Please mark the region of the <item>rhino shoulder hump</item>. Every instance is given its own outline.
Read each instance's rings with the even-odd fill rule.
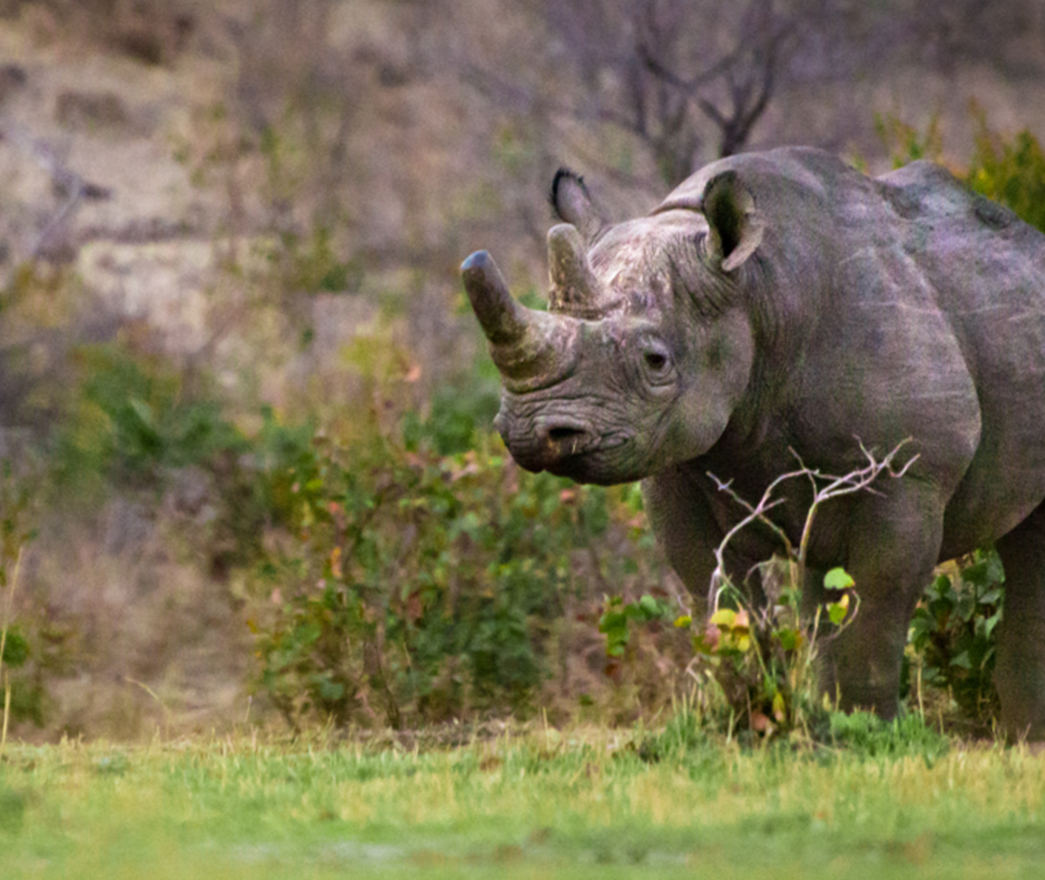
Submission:
[[[938,216],[966,214],[973,210],[978,197],[947,169],[927,160],[918,160],[901,168],[876,178],[881,193],[899,216],[905,219],[914,219],[921,216]]]

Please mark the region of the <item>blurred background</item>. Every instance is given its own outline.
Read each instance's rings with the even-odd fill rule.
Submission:
[[[727,153],[790,144],[820,145],[873,174],[913,157],[931,156],[1040,225],[1045,224],[1045,4],[1022,0],[485,0],[0,0],[0,624],[7,625],[2,679],[13,735],[39,740],[82,735],[127,739],[256,725],[397,727],[543,712],[553,723],[593,715],[623,723],[658,712],[686,687],[687,640],[668,625],[643,628],[609,658],[599,624],[607,596],[678,598],[647,531],[636,487],[596,490],[517,471],[490,430],[499,385],[461,291],[456,267],[474,249],[489,248],[527,304],[543,301],[550,178],[563,163],[583,174],[596,200],[617,219],[646,211],[698,167]]]

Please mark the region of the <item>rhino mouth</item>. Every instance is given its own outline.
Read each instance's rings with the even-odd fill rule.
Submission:
[[[530,430],[516,434],[501,425],[497,425],[512,456],[519,465],[532,472],[547,471],[558,476],[567,476],[579,479],[602,470],[609,464],[607,457],[616,458],[619,451],[634,439],[627,432],[598,433],[584,420],[559,418],[552,423],[537,424]]]
[[[627,464],[627,449],[632,443],[633,438],[624,434],[607,435],[584,452],[563,456],[547,464],[543,469],[556,476],[567,477],[577,482],[602,485],[612,485],[635,478]]]

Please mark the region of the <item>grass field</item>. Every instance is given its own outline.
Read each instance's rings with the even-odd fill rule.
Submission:
[[[945,742],[930,732],[903,730],[845,748],[741,748],[737,743],[705,738],[676,725],[660,733],[601,729],[508,731],[450,746],[408,748],[391,744],[260,744],[249,739],[173,742],[130,748],[96,743],[33,747],[9,743],[0,766],[0,876],[101,878],[232,877],[706,877],[710,878],[873,877],[1041,877],[1045,860],[1045,757],[1027,749]]]

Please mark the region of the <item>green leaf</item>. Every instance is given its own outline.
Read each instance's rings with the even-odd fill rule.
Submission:
[[[855,582],[851,576],[841,567],[837,567],[830,570],[825,574],[824,581],[824,587],[828,589],[846,589],[854,586]]]
[[[1001,614],[994,614],[984,622],[984,631],[983,633],[986,638],[990,638],[995,627],[997,626],[1001,619]]]
[[[798,629],[783,628],[776,633],[781,645],[785,651],[792,651],[798,649],[802,644],[804,639],[802,634]]]
[[[848,611],[850,602],[848,593],[837,602],[828,604],[827,608],[829,617],[832,624],[837,625],[841,624],[845,618]]]
[[[639,608],[648,619],[655,619],[661,617],[661,608],[656,599],[652,596],[647,594],[641,597],[639,603]]]
[[[27,642],[13,626],[7,633],[3,652],[2,663],[5,667],[14,668],[22,666],[29,657],[29,647]]]
[[[149,404],[137,397],[131,397],[128,402],[131,409],[143,425],[150,429],[155,429],[155,419],[153,411]]]

